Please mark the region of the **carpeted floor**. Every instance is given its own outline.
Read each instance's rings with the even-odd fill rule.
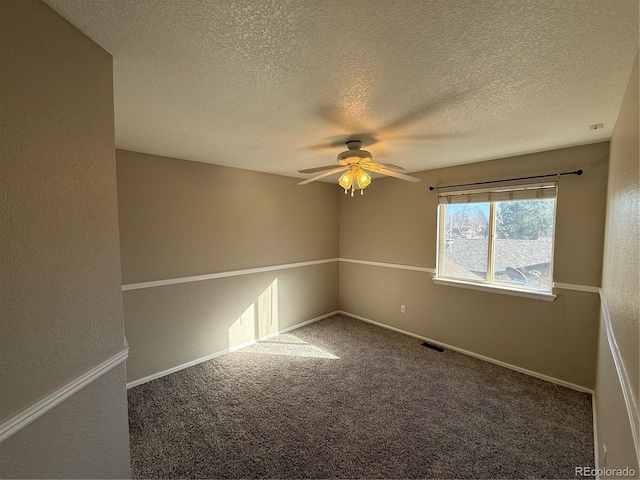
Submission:
[[[592,404],[590,396],[447,350],[441,353],[421,346],[422,341],[341,315],[335,316],[184,370],[129,390],[129,415],[133,477],[144,478],[573,478],[575,466],[593,466]]]

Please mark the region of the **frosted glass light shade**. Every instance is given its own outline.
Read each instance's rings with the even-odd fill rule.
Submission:
[[[338,183],[346,190],[350,189],[352,187],[353,181],[353,174],[350,170],[346,172],[339,178]]]
[[[358,169],[358,171],[356,175],[356,180],[359,188],[362,189],[366,188],[371,182],[371,178],[369,174],[367,174],[364,170],[360,169]]]

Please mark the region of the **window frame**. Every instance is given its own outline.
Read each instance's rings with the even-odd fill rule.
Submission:
[[[557,209],[557,182],[552,182],[555,189],[555,195],[546,199],[553,198],[554,204],[551,245],[551,254],[549,266],[549,290],[539,290],[519,287],[495,282],[495,244],[497,224],[497,203],[512,201],[526,201],[518,198],[508,199],[503,198],[491,200],[491,193],[500,192],[503,196],[505,192],[512,192],[526,188],[545,188],[551,184],[547,183],[530,185],[514,185],[494,190],[481,190],[489,196],[488,200],[461,202],[470,205],[484,203],[489,203],[487,259],[487,265],[486,280],[469,278],[453,277],[444,275],[445,237],[446,208],[448,203],[439,201],[437,215],[436,263],[435,274],[433,279],[436,284],[459,287],[538,299],[552,301],[557,297],[553,293],[553,270],[554,265]],[[475,191],[466,191],[460,192],[450,191],[440,195],[463,195],[468,193],[473,195]]]

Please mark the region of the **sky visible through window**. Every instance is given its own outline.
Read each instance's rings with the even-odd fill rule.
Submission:
[[[453,204],[447,205],[447,214],[453,215],[464,210],[466,208],[468,211],[471,207],[475,212],[476,209],[481,211],[488,219],[489,215],[489,203],[474,203],[472,204]]]

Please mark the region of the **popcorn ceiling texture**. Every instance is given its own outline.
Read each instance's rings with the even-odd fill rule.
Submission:
[[[118,148],[286,175],[297,175],[299,169],[332,163],[340,148],[316,151],[308,148],[333,136],[367,132],[379,134],[443,134],[447,137],[421,142],[381,142],[369,150],[414,171],[610,139],[638,43],[638,1],[570,0],[559,2],[448,1],[190,1],[104,0],[96,3],[82,0],[44,0],[53,8],[114,56],[116,132]],[[429,105],[396,129],[384,129],[422,105]],[[605,123],[602,130],[589,130],[589,124]]]

